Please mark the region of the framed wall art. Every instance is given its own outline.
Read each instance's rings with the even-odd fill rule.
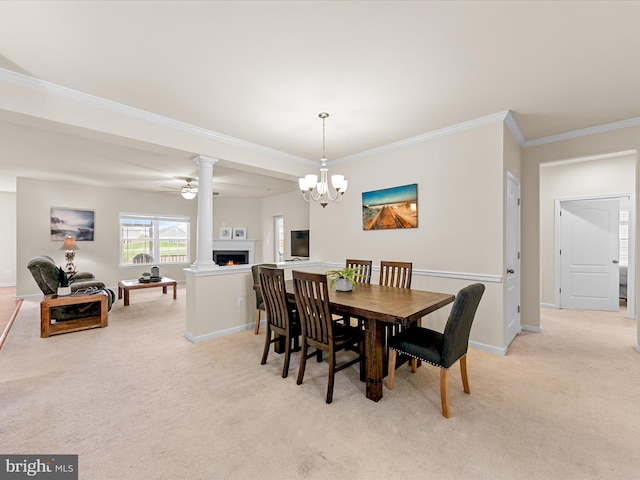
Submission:
[[[51,207],[50,214],[50,232],[52,241],[63,241],[68,234],[77,241],[94,241],[94,224],[95,218],[94,211],[56,207]]]
[[[233,239],[246,239],[246,228],[244,227],[237,227],[233,228]]]
[[[232,227],[221,227],[220,230],[220,239],[232,239],[232,235],[233,231]]]
[[[363,230],[401,229],[406,228],[417,228],[418,224],[418,207],[417,184],[406,185],[362,193],[362,220]]]

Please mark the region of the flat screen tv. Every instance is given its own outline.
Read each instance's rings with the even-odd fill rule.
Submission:
[[[291,230],[291,257],[309,257],[309,230]]]

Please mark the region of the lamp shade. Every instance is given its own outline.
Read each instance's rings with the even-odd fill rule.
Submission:
[[[60,250],[79,250],[79,248],[76,243],[75,240],[72,236],[68,235],[65,239],[61,247],[60,246]]]

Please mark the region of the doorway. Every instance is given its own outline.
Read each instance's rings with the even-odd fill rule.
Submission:
[[[549,162],[540,165],[540,307],[561,308],[559,295],[562,278],[560,272],[560,251],[559,202],[575,200],[599,200],[609,198],[628,198],[621,210],[626,215],[625,210],[629,212],[623,227],[628,230],[628,237],[623,241],[630,246],[628,250],[628,285],[627,316],[633,319],[635,315],[635,286],[630,284],[634,281],[635,251],[634,247],[635,217],[635,183],[637,155],[635,151],[627,151],[602,155]],[[622,262],[622,250],[618,259]],[[609,261],[617,259],[615,254]]]

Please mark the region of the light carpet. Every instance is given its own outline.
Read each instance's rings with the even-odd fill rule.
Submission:
[[[333,404],[325,404],[327,364],[308,361],[304,384],[296,385],[299,352],[293,355],[289,377],[281,379],[282,357],[271,352],[267,366],[260,365],[265,328],[258,337],[250,330],[194,345],[184,338],[186,291],[181,287],[176,301],[154,290],[134,292],[127,308],[117,301],[109,315],[109,327],[43,338],[39,338],[39,303],[25,301],[0,354],[0,454],[79,454],[79,479],[92,480],[137,479],[351,479],[636,479],[640,471],[638,448],[640,384],[638,377],[640,355],[635,350],[635,322],[619,314],[605,315],[594,312],[543,310],[542,333],[522,332],[503,357],[470,348],[468,363],[471,396],[463,393],[457,364],[450,377],[451,420],[440,415],[439,370],[426,364],[413,375],[406,364],[397,371],[394,391],[384,390],[384,398],[378,403],[367,400],[355,366],[337,374]]]

